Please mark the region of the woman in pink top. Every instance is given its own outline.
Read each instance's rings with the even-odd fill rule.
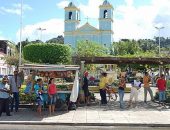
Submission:
[[[49,115],[51,115],[51,111],[53,114],[55,109],[56,97],[57,89],[55,84],[54,83],[54,78],[50,78],[48,87],[48,91],[49,103],[48,101],[49,105]]]

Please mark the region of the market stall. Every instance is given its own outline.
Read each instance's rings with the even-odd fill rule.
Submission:
[[[36,72],[36,78],[42,78],[44,82],[44,85],[47,85],[50,78],[54,78],[55,79],[55,83],[58,89],[57,94],[61,100],[62,99],[64,102],[69,96],[69,101],[74,102],[76,102],[78,97],[79,83],[78,75],[80,67],[76,65],[48,65],[30,64],[25,64],[21,66],[20,65],[19,69],[22,69],[26,75],[30,75],[31,72],[34,71]]]

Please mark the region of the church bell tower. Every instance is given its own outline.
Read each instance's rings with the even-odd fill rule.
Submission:
[[[73,35],[73,33],[78,27],[80,19],[80,10],[72,3],[74,2],[70,2],[68,6],[66,7],[65,8],[65,18],[64,25],[65,23],[64,27],[64,31],[65,29],[64,34],[64,43],[68,44],[73,43],[75,43],[75,39]],[[76,45],[71,45],[74,46]]]
[[[101,41],[105,46],[109,47],[111,43],[112,45],[113,41],[113,6],[106,0],[105,0],[102,5],[99,6],[99,11],[100,9],[99,16],[99,29],[101,32],[102,41]]]

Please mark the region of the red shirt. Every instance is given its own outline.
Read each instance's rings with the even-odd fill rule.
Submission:
[[[166,80],[161,78],[157,80],[157,86],[159,91],[165,91],[166,89]]]
[[[56,94],[57,91],[56,86],[55,84],[50,84],[48,89],[48,93],[51,94]]]

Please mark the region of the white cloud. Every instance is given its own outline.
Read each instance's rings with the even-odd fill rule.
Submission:
[[[32,10],[32,7],[31,6],[27,4],[23,4],[22,6],[23,10]],[[14,8],[19,8],[20,9],[21,8],[21,4],[20,3],[16,3],[12,5]]]
[[[133,4],[133,0],[125,0],[126,4],[130,6],[134,5]]]
[[[152,38],[157,35],[158,32],[157,31],[154,27],[155,25],[160,24],[164,26],[170,27],[170,1],[168,0],[152,0],[151,4],[149,5],[147,5],[135,7],[133,2],[136,2],[132,0],[125,0],[126,2],[126,4],[117,7],[114,12],[116,17],[115,16],[114,23],[114,37],[117,41],[117,39],[127,38],[131,39],[148,38]],[[163,16],[165,15],[169,17],[166,19],[168,21],[165,21],[160,17],[157,16]],[[167,36],[163,30],[162,29],[162,35]],[[170,28],[165,28],[164,30],[169,30]],[[167,24],[169,25],[164,25]]]
[[[16,9],[10,8],[1,7],[0,10],[1,12],[2,10],[2,13],[5,13],[3,14],[8,13],[13,14],[20,15],[20,9]]]
[[[158,31],[153,27],[159,24],[165,26],[165,29],[160,31],[164,37],[170,36],[170,34],[168,31],[170,28],[170,0],[150,0],[151,3],[147,5],[141,5],[135,6],[135,0],[124,0],[125,4],[117,6],[114,10],[114,24],[113,22],[114,38],[116,40],[126,38],[132,39],[147,38],[153,38],[153,37],[158,35]],[[80,4],[79,7],[81,11],[81,15],[85,17],[94,18],[96,22],[99,15],[99,5],[101,5],[103,1],[104,0],[88,0],[88,4]],[[114,8],[114,3],[113,6]],[[91,23],[91,18],[90,21]]]
[[[101,5],[103,1],[104,0],[89,0],[87,5],[81,4],[80,3],[79,7],[81,10],[81,11],[86,18],[88,16],[90,18],[96,18],[96,20],[99,16],[99,5]]]
[[[17,4],[13,4],[11,8],[7,8],[2,6],[1,8],[0,6],[0,10],[1,14],[5,14],[6,13],[20,15],[21,13],[21,4],[19,3],[15,3]],[[32,7],[26,4],[22,4],[24,5],[22,7],[23,11],[28,10],[32,10]]]
[[[64,0],[62,1],[58,3],[57,2],[57,7],[60,8],[66,8],[64,7],[68,6],[69,2],[68,0]]]
[[[3,35],[1,31],[0,32],[0,40],[5,40],[6,39]]]
[[[170,30],[170,0],[151,0],[151,3],[147,5],[141,5],[135,6],[135,0],[125,0],[125,4],[117,6],[114,10],[114,21],[113,25],[114,35],[113,35],[115,40],[127,38],[131,39],[148,38],[153,38],[154,36],[158,36],[158,31],[153,27],[158,24],[166,27],[164,28],[166,29],[161,30],[161,34],[164,36],[170,36],[170,32],[167,30]],[[23,29],[23,39],[24,41],[26,37],[30,40],[40,39],[40,31],[37,31],[37,28],[41,27],[42,28],[46,28],[46,31],[42,31],[42,39],[45,40],[55,37],[59,35],[62,35],[64,31],[64,20],[62,19],[52,19],[50,20],[38,23],[31,25],[26,25]],[[77,4],[81,11],[81,15],[85,17],[87,16],[90,18],[94,18],[96,22],[98,22],[99,12],[99,5],[102,4],[103,0],[88,0],[87,4],[83,4],[78,1],[79,4]],[[68,0],[64,0],[56,5],[59,8],[63,8],[67,6],[69,2]],[[19,40],[19,31],[18,29],[17,36],[17,40]],[[97,27],[98,25],[99,24],[94,25]],[[114,8],[114,3],[113,6]]]
[[[6,38],[2,36],[0,36],[0,40],[6,40]]]
[[[64,24],[63,19],[49,19],[51,20],[41,22],[31,25],[27,25],[24,27],[23,28],[22,36],[22,40],[25,40],[27,38],[30,40],[37,40],[37,39],[45,41],[51,38],[56,37],[59,35],[63,35],[64,29]],[[20,30],[18,30],[16,34],[17,40],[18,41],[19,41],[20,35]],[[39,28],[46,29],[43,31],[41,31],[37,29]]]

